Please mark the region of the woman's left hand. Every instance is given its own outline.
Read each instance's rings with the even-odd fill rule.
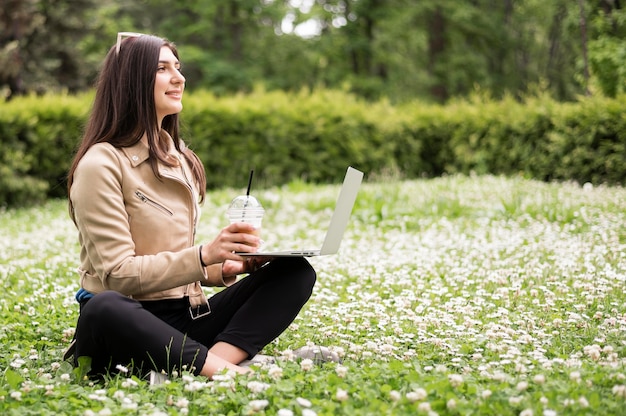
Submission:
[[[271,258],[263,257],[248,257],[245,261],[241,262],[232,260],[224,260],[222,267],[222,275],[225,277],[237,275],[245,273],[251,273],[257,270],[265,264],[271,260]]]

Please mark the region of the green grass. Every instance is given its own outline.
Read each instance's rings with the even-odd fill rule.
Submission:
[[[224,374],[212,381],[184,373],[172,376],[169,383],[151,387],[144,381],[119,375],[95,384],[83,378],[60,358],[78,315],[73,295],[77,287],[77,237],[63,201],[52,201],[41,207],[0,213],[0,307],[3,323],[0,333],[0,414],[159,415],[169,414],[366,415],[460,414],[539,415],[624,415],[626,411],[626,189],[615,187],[582,187],[575,184],[549,184],[516,178],[455,176],[429,180],[364,183],[339,255],[312,259],[319,279],[311,299],[291,327],[263,352],[277,356],[307,343],[324,344],[343,354],[343,363],[304,368],[301,362],[285,360],[259,369],[252,376],[240,377]],[[281,248],[281,242],[305,246],[320,243],[339,187],[295,183],[285,187],[261,190],[256,195],[267,210],[262,233],[269,247]],[[225,208],[238,191],[227,189],[209,193],[204,208],[197,240],[209,240],[226,224]]]

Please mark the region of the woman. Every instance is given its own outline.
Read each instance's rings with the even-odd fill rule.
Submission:
[[[116,367],[130,365],[140,373],[186,370],[210,377],[218,370],[229,369],[242,373],[250,370],[237,364],[252,357],[287,328],[311,295],[317,274],[305,259],[276,259],[264,265],[258,260],[246,261],[234,252],[256,252],[260,241],[249,223],[233,223],[224,228],[213,241],[194,246],[195,231],[199,220],[199,204],[205,197],[206,178],[201,162],[179,137],[179,120],[185,83],[175,45],[156,36],[122,33],[106,57],[99,77],[94,104],[85,132],[68,175],[70,214],[79,231],[80,253],[80,289],[76,295],[81,309],[75,336],[74,362],[85,356],[91,358],[91,375],[99,375],[116,371]],[[228,287],[207,300],[201,285]],[[250,274],[237,282],[237,275]]]

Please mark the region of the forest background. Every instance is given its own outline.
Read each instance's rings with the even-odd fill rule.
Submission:
[[[612,96],[624,91],[626,75],[626,16],[620,0],[377,0],[195,0],[180,2],[161,0],[2,0],[0,11],[0,89],[5,98],[32,92],[67,91],[73,93],[91,88],[100,63],[119,31],[154,33],[176,42],[184,59],[184,70],[190,88],[225,93],[249,91],[260,82],[267,89],[294,90],[319,87],[344,89],[369,99],[389,98],[393,103],[417,99],[444,102],[454,97],[464,97],[479,88],[499,97],[508,93],[521,96],[539,88],[559,100],[574,100],[578,95],[599,92]]]
[[[433,177],[448,173],[521,175],[532,179],[625,184],[626,120],[623,110],[626,99],[626,13],[620,0],[299,0],[198,0],[179,2],[160,0],[0,0],[0,206],[20,206],[65,195],[66,173],[92,101],[93,87],[99,66],[120,31],[152,33],[169,38],[178,45],[188,86],[182,123],[184,138],[202,159],[209,174],[208,187],[240,186],[254,166],[259,186],[279,185],[297,179],[327,183],[341,177],[348,163],[374,176],[393,174],[408,178]]]

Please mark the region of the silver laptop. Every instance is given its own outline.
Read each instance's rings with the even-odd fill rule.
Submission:
[[[247,253],[236,253],[244,257],[249,256],[284,257],[310,257],[334,254],[337,253],[351,214],[363,176],[363,173],[351,167],[348,167],[341,190],[339,194],[333,214],[323,243],[321,249],[301,250],[303,249],[293,250]]]

